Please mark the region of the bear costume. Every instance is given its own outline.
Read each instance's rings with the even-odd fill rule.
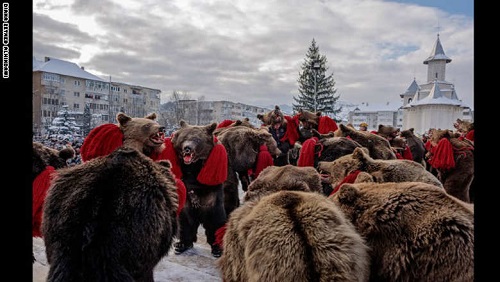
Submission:
[[[156,162],[135,149],[128,147],[120,147],[107,156],[93,159],[80,165],[60,170],[47,194],[45,202],[42,224],[47,260],[50,265],[47,281],[153,281],[153,269],[162,258],[168,253],[177,230],[177,218],[178,202],[177,189],[174,176],[170,171],[170,161]]]
[[[330,198],[344,213],[354,225],[371,249],[371,262],[370,281],[400,281],[404,282],[419,281],[474,281],[474,212],[472,206],[449,195],[443,189],[430,184],[419,182],[399,182],[377,183],[366,183],[343,184],[337,193],[333,194]]]
[[[277,143],[267,129],[263,128],[258,129],[245,126],[231,126],[222,131],[217,135],[217,139],[224,145],[228,156],[228,168],[227,179],[223,185],[226,215],[229,216],[232,211],[240,205],[239,184],[241,180],[241,186],[243,191],[247,191],[248,186],[254,179],[258,177],[261,171],[267,167],[273,165],[273,156],[277,156],[281,153],[277,146]]]
[[[327,174],[330,181],[333,187],[338,187],[341,181],[350,176],[350,174],[361,171],[369,173],[373,178],[373,182],[401,182],[416,181],[428,183],[440,188],[444,188],[440,180],[421,165],[412,160],[400,159],[389,160],[373,159],[369,154],[368,150],[364,147],[354,148],[353,153],[341,157],[331,162],[320,162],[318,166],[318,170]]]
[[[225,213],[223,183],[227,180],[228,164],[226,148],[217,140],[213,133],[217,126],[216,122],[206,125],[190,125],[181,119],[179,129],[174,132],[171,137],[165,140],[165,148],[160,155],[160,159],[167,159],[172,162],[174,174],[182,180],[187,190],[187,197],[185,205],[179,216],[179,241],[174,244],[175,254],[180,254],[193,247],[193,243],[197,241],[197,231],[200,225],[204,226],[207,242],[211,246],[213,257],[220,257],[222,253],[222,248],[220,244],[220,240],[216,240],[216,231],[225,226],[227,217]]]
[[[279,191],[245,203],[234,211],[228,220],[226,232],[223,240],[224,252],[220,259],[216,262],[221,271],[223,281],[228,282],[255,281],[362,281],[368,281],[369,271],[369,250],[365,242],[342,212],[326,197],[318,193],[299,191]],[[288,190],[299,190],[292,187],[287,187]]]
[[[339,129],[333,134],[337,137],[347,137],[357,142],[362,146],[368,149],[371,157],[375,159],[397,159],[396,155],[393,151],[389,142],[386,138],[370,132],[357,130],[352,127],[341,124],[339,124]]]
[[[172,246],[173,237],[177,235],[177,216],[181,209],[185,200],[185,186],[172,172],[171,163],[167,160],[159,160],[159,154],[164,147],[164,128],[155,121],[156,115],[151,114],[143,118],[132,118],[120,112],[117,117],[118,124],[104,124],[92,129],[85,139],[81,148],[82,164],[61,170],[55,177],[46,199],[42,223],[42,229],[48,262],[50,267],[47,281],[153,281],[153,269]]]

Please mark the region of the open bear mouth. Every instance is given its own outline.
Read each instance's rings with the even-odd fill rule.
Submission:
[[[190,164],[196,161],[195,153],[193,152],[184,152],[182,155],[184,163],[186,164]]]
[[[164,128],[160,128],[160,131],[150,136],[149,139],[152,143],[156,145],[160,145],[164,143],[165,139],[165,132]]]

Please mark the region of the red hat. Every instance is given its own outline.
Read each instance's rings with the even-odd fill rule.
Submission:
[[[90,160],[97,157],[104,156],[109,154],[119,147],[123,145],[123,134],[118,125],[109,123],[108,124],[104,124],[94,128],[90,132],[84,140],[82,145],[80,149],[80,154],[83,162]]]

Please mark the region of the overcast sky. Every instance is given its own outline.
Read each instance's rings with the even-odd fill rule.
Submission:
[[[474,108],[473,64],[474,60],[474,19],[473,0],[382,1],[376,0],[219,0],[206,1],[194,0],[33,0],[33,56],[39,60],[52,57],[73,62],[104,79],[162,90],[162,102],[166,102],[174,90],[184,91],[191,99],[224,100],[265,107],[277,104],[291,105],[298,94],[298,76],[307,51],[314,37],[321,53],[327,57],[328,74],[332,73],[340,100],[353,103],[398,101],[414,79],[420,84],[427,83],[427,66],[422,63],[430,55],[438,33],[445,52],[453,61],[447,65],[446,80],[454,84],[458,98]]]

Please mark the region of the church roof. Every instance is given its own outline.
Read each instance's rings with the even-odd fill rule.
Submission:
[[[469,107],[462,102],[462,101],[458,99],[454,90],[451,99],[447,97],[441,92],[438,82],[434,80],[434,84],[428,96],[424,98],[419,100],[415,100],[403,107],[408,108],[413,106],[428,105],[451,105],[465,107]]]
[[[448,63],[452,61],[449,57],[446,56],[444,50],[442,46],[439,37],[439,33],[437,36],[437,39],[434,46],[432,51],[429,57],[422,63],[427,64],[431,61],[442,60],[446,60],[446,63]]]
[[[84,70],[74,63],[69,62],[54,58],[50,58],[46,57],[45,62],[39,61],[33,57],[33,72],[38,71],[63,75],[86,79],[91,80],[102,81],[106,81]]]

